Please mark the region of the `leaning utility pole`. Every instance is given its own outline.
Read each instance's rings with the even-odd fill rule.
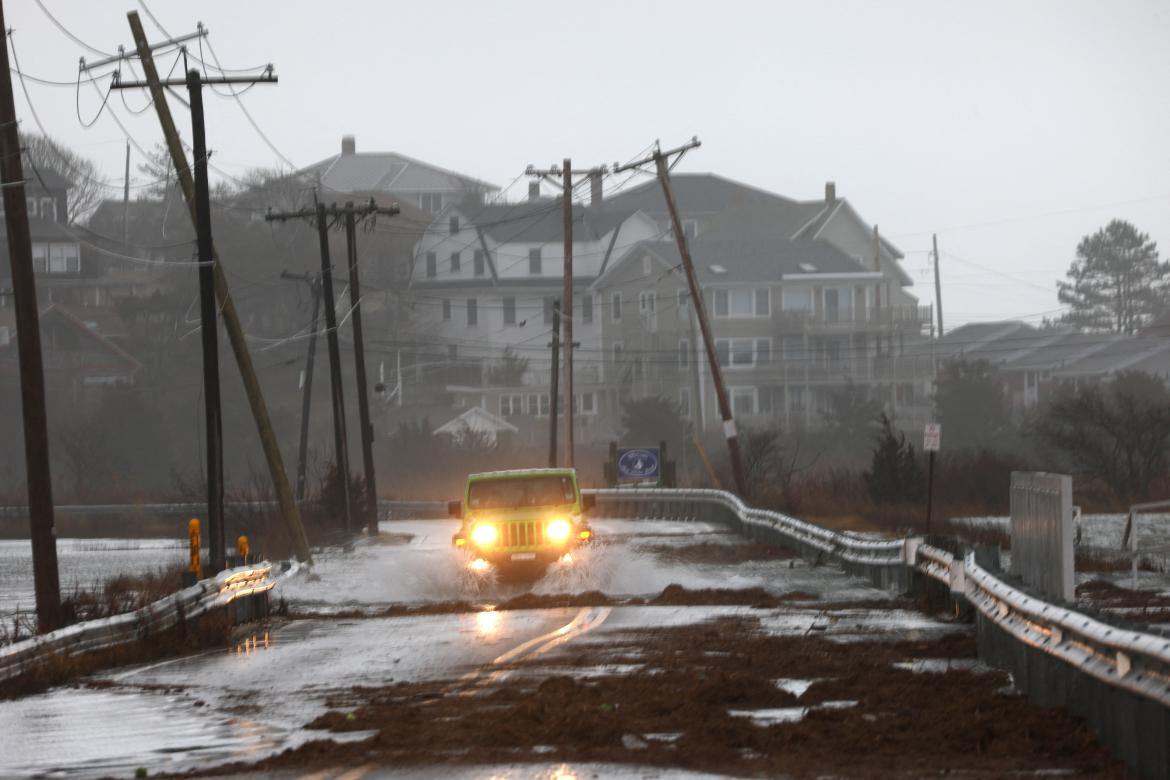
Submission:
[[[14,300],[21,393],[30,531],[38,628],[43,633],[59,628],[62,622],[54,514],[51,486],[44,378],[30,231],[20,145],[6,45],[0,57],[0,182],[2,188]],[[2,3],[0,3],[0,30],[5,29]]]
[[[936,299],[936,304],[938,331],[937,337],[941,339],[944,335],[943,316],[943,311],[941,301],[941,288],[939,262],[939,255],[937,238],[937,234],[932,234],[933,245],[934,267],[934,279]]]
[[[258,431],[277,498],[297,558],[310,564],[312,560],[297,504],[293,496],[277,440],[234,302],[217,255],[212,249],[215,290],[221,310],[220,314],[235,357]],[[193,222],[197,222],[198,216],[195,201],[194,182],[164,91],[167,86],[185,85],[186,81],[166,84],[159,77],[153,58],[153,49],[159,47],[148,44],[138,13],[132,10],[127,16],[145,77],[143,82],[132,83],[120,82],[117,86],[124,88],[148,86],[161,124],[168,151]],[[277,83],[270,69],[263,78],[216,77],[202,80],[204,84],[253,83]],[[162,46],[169,46],[207,34],[201,27],[200,32],[163,42]],[[105,63],[82,64],[83,71]],[[123,54],[113,60],[121,59],[129,55]]]
[[[657,176],[662,187],[688,284],[690,294],[705,345],[710,369],[712,374],[737,491],[741,497],[747,497],[748,491],[735,423],[705,308],[705,302],[695,274],[687,239],[678,212],[671,186],[669,158],[682,154],[701,145],[695,137],[691,142],[663,153],[656,145],[653,155],[625,165],[615,165],[613,170],[615,174],[631,168],[639,167],[651,162],[655,163]]]
[[[312,313],[306,362],[304,372],[301,423],[295,489],[298,503],[303,502],[306,488],[307,448],[313,376],[314,372],[318,322],[321,297],[321,280],[308,274],[301,276],[291,274],[287,271],[282,271],[281,278],[302,281],[309,286],[312,299]]]
[[[351,314],[354,318],[355,366],[357,377],[367,500],[366,524],[371,534],[377,534],[376,493],[372,453],[372,429],[369,418],[363,339],[360,320],[360,294],[356,256],[356,219],[374,215],[394,216],[400,212],[397,206],[378,207],[372,198],[368,203],[356,207],[351,201],[343,207],[318,203],[315,208],[286,212],[267,212],[266,221],[285,221],[291,219],[314,219],[317,225],[321,259],[321,278],[325,303],[326,336],[329,350],[336,466],[345,487],[346,530],[354,530],[353,511],[350,505],[350,475],[347,430],[340,364],[340,355],[328,239],[328,218],[345,218],[347,246],[347,263],[349,270]]]
[[[558,394],[558,381],[560,368],[559,359],[561,313],[560,300],[555,300],[552,305],[552,340],[550,344],[551,351],[550,390],[549,453],[548,464],[550,468],[555,467],[557,463]]]
[[[539,170],[530,164],[525,172],[530,176],[549,177],[560,175],[562,179],[563,241],[563,281],[564,357],[564,379],[566,403],[564,411],[566,426],[564,466],[574,467],[574,413],[573,404],[574,392],[573,359],[573,217],[572,178],[574,174],[599,175],[607,172],[607,166],[591,169],[573,170],[570,158],[565,158],[561,169],[554,166],[546,170]]]

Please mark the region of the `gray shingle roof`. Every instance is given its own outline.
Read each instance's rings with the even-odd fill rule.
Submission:
[[[393,152],[356,152],[352,154],[338,154],[304,169],[299,173],[319,180],[324,188],[343,193],[384,191],[388,192],[421,191],[447,192],[458,191],[497,191],[498,187],[487,182]]]
[[[688,213],[718,212],[729,208],[753,205],[772,205],[797,204],[791,199],[710,173],[696,174],[671,174],[672,189],[679,211]],[[606,201],[611,205],[640,210],[653,214],[666,213],[666,206],[661,187],[655,179],[609,197]]]
[[[563,208],[560,199],[543,199],[512,204],[493,204],[485,206],[475,206],[461,211],[471,224],[477,226],[498,243],[524,242],[538,244],[563,240]],[[596,240],[607,234],[615,227],[634,213],[631,209],[615,207],[607,204],[599,208],[574,203],[573,210],[573,233],[575,241]]]
[[[863,273],[868,271],[858,261],[824,240],[794,240],[780,239],[734,240],[708,239],[701,237],[690,242],[690,250],[699,281],[703,284],[716,283],[780,281],[781,276],[814,273]],[[676,242],[671,241],[644,242],[638,246],[653,252],[670,265],[678,265],[681,261]],[[710,266],[722,266],[727,272],[715,273]]]

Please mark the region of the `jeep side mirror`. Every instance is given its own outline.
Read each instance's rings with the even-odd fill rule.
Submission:
[[[462,501],[449,501],[447,504],[447,508],[448,516],[454,518],[463,518]]]
[[[596,500],[596,496],[591,494],[584,494],[582,497],[582,507],[584,512],[588,512],[596,508],[597,501]]]

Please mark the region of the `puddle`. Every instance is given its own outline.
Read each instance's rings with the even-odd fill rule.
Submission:
[[[894,668],[910,671],[916,674],[941,674],[953,671],[971,671],[977,673],[989,673],[995,670],[976,659],[968,658],[922,658],[893,664]]]
[[[797,698],[799,698],[814,684],[820,680],[814,679],[810,679],[783,678],[774,680],[775,685],[781,690],[791,694]]]
[[[810,712],[814,710],[825,710],[846,709],[858,705],[858,700],[842,700],[840,701],[829,701],[809,707],[798,707],[774,708],[755,710],[729,710],[728,714],[733,717],[743,717],[750,718],[755,725],[764,726],[799,722]]]

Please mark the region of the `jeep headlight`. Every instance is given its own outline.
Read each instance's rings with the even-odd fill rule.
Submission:
[[[471,535],[471,539],[477,546],[482,547],[490,546],[496,542],[498,538],[498,530],[495,525],[488,523],[479,523],[472,528]]]
[[[566,518],[554,518],[547,523],[545,530],[546,537],[550,542],[561,543],[567,541],[572,534],[572,525]]]

